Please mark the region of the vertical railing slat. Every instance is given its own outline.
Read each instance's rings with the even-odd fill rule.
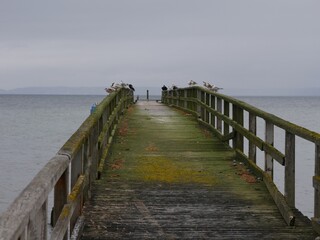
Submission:
[[[206,123],[210,123],[210,113],[206,108],[206,114],[205,119]],[[207,93],[206,96],[205,102],[207,106],[210,106],[210,94]]]
[[[287,131],[286,130],[285,139],[285,196],[290,207],[295,207],[295,135]]]
[[[256,119],[257,119],[255,115],[250,112],[249,115],[249,131],[255,135],[256,135],[257,131],[257,123]],[[255,144],[252,143],[252,141],[249,141],[248,151],[248,155],[249,159],[256,163],[256,148]]]
[[[233,120],[239,124],[241,126],[243,126],[244,113],[242,108],[234,104],[232,106],[233,116]],[[234,129],[235,135],[235,136],[233,139],[233,148],[242,152],[243,152],[244,146],[244,137],[238,132]]]
[[[224,102],[224,115],[228,117],[230,116],[230,106],[229,102],[225,101]],[[224,122],[224,134],[225,136],[229,134],[230,130],[229,128],[229,124],[226,122]]]
[[[221,98],[217,98],[217,111],[220,113],[222,113],[222,100]],[[217,118],[217,129],[221,134],[222,132],[222,120],[219,118]]]
[[[196,109],[198,116],[202,117],[201,116],[202,109],[200,104],[196,103]],[[196,95],[197,100],[201,102],[201,96],[202,92],[201,90],[197,90]]]
[[[51,222],[52,220],[52,224],[54,227],[64,206],[67,202],[67,197],[69,193],[69,167],[68,167],[57,182],[54,189],[54,206],[52,216]]]
[[[184,101],[183,99],[184,108],[188,109],[186,108],[188,108],[188,103],[187,98],[188,94],[188,90],[184,90],[183,93]]]
[[[47,211],[48,201],[46,200],[35,216],[32,217],[29,222],[28,227],[26,239],[41,239],[46,240],[47,238]]]
[[[210,107],[215,110],[215,99],[216,99],[214,95],[211,95]],[[215,124],[216,119],[215,115],[213,113],[209,114],[211,115],[211,124],[214,128],[216,126],[216,122]]]
[[[316,218],[320,218],[320,189],[316,188],[314,190],[314,217]],[[315,143],[315,177],[319,177],[320,175],[320,144]]]
[[[274,144],[274,125],[271,123],[267,121],[266,120],[265,127],[265,142],[273,146]],[[265,154],[265,164],[264,169],[266,173],[270,175],[273,180],[273,160],[272,156],[270,156],[266,151]]]

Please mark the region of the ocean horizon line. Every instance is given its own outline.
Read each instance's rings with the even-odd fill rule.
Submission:
[[[0,94],[3,95],[107,95],[103,87],[65,87],[61,86],[59,87],[26,87],[10,89],[0,89]],[[269,89],[261,88],[254,89],[244,88],[229,88],[221,90],[220,93],[225,95],[234,96],[255,96],[259,97],[266,96],[266,97],[271,96],[320,96],[320,87],[313,88],[299,88],[301,89],[293,88],[284,89],[280,88]],[[134,88],[136,88],[135,95],[147,95],[148,90],[150,96],[153,95],[161,95],[161,88],[152,86],[138,86]]]

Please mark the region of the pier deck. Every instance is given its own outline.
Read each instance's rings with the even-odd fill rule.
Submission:
[[[140,102],[129,108],[121,122],[110,155],[107,159],[101,179],[94,182],[91,199],[86,203],[84,210],[84,227],[81,239],[241,239],[314,239],[316,236],[312,229],[309,219],[296,212],[295,226],[287,226],[263,182],[248,172],[246,166],[240,162],[234,162],[234,152],[225,144],[216,139],[211,133],[200,127],[194,117],[182,112],[154,102]]]

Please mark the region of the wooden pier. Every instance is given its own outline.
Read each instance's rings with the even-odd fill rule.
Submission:
[[[108,95],[53,157],[41,170],[0,217],[0,240],[59,239],[240,239],[316,239],[320,234],[320,134],[296,125],[236,99],[199,87],[195,86],[162,92],[161,102],[139,101],[134,105],[133,91],[123,87]],[[311,219],[304,216],[296,207],[296,161],[304,161],[304,159],[295,159],[296,136],[314,145],[314,175],[311,182],[314,189],[314,213]],[[273,181],[275,160],[283,172],[284,178],[283,184],[284,192],[280,192]],[[283,132],[284,150],[275,144],[275,129]],[[257,159],[258,149],[263,152],[263,159]],[[264,136],[257,134],[263,127]],[[263,163],[263,167],[257,164],[257,160]]]
[[[107,159],[102,178],[94,183],[91,200],[87,202],[84,211],[84,231],[81,239],[263,239],[314,239],[316,235],[312,229],[310,220],[297,212],[295,226],[288,226],[279,211],[262,180],[251,173],[248,167],[243,162],[235,161],[235,153],[226,144],[213,137],[211,133],[205,129],[200,127],[197,121],[190,115],[155,102],[141,102],[130,108],[122,121],[110,155]]]

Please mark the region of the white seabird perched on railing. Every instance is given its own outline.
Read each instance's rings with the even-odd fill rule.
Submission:
[[[115,82],[113,82],[109,88],[105,88],[105,90],[107,93],[111,93],[115,91],[116,91],[115,84],[114,86]]]
[[[105,91],[108,93],[111,93],[116,91],[121,88],[125,88],[129,89],[133,91],[135,91],[135,90],[132,84],[128,84],[123,82],[122,80],[120,84],[118,83],[115,84],[115,82],[112,83],[110,87],[106,88],[105,87]]]
[[[204,87],[209,88],[207,89],[214,91],[212,92],[217,92],[222,89],[224,88],[221,88],[207,82],[203,81]]]
[[[193,80],[190,80],[188,84],[190,86],[198,85],[196,84],[198,83]]]

